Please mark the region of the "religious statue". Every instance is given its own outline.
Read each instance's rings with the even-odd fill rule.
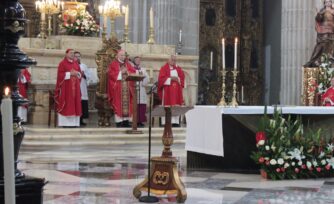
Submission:
[[[313,52],[311,58],[304,66],[305,67],[317,67],[321,64],[321,60],[320,59],[322,55],[323,54],[324,54],[328,55],[331,62],[334,62],[333,53],[334,55],[334,8],[332,4],[332,0],[324,0],[324,6],[317,14],[315,18],[316,24],[315,28],[317,33],[317,42]]]

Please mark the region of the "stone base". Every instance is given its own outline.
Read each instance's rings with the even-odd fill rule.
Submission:
[[[36,178],[30,177],[24,177],[22,178],[17,178],[16,181],[16,204],[42,204],[43,202],[43,188],[46,183],[45,179]],[[4,203],[4,180],[0,180],[0,203]]]

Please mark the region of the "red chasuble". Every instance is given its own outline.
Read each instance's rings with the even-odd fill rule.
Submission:
[[[183,105],[184,102],[183,99],[182,89],[184,88],[184,81],[185,77],[183,72],[181,68],[177,66],[173,66],[171,70],[169,63],[167,63],[160,69],[159,73],[158,84],[158,92],[159,96],[162,101],[162,105],[167,106],[179,105]],[[172,80],[171,81],[170,85],[165,85],[166,80],[172,76],[170,75],[172,70],[176,70],[180,81]]]
[[[72,69],[81,73],[80,70],[79,64],[75,61],[70,62],[66,57],[60,63],[58,67],[57,82],[55,92],[56,111],[60,114],[64,116],[81,116],[82,112],[81,105],[81,100],[80,81],[81,76],[70,76],[70,79],[65,79],[66,72],[70,72]]]
[[[326,106],[333,106],[330,102],[326,102],[325,99],[328,98],[334,103],[334,89],[333,87],[329,87],[331,88],[328,88],[326,92],[322,95],[322,100],[321,100],[323,105]]]
[[[107,89],[108,97],[109,102],[115,114],[120,117],[131,117],[132,115],[132,99],[134,88],[134,84],[133,82],[125,81],[126,77],[127,76],[123,75],[121,80],[118,79],[119,74],[122,69],[126,69],[128,73],[136,73],[135,69],[127,62],[123,63],[121,63],[116,59],[109,65],[108,72],[108,85]]]
[[[24,97],[25,98],[29,97],[27,95],[28,83],[32,82],[31,81],[31,75],[28,70],[29,69],[22,69],[19,77],[18,84],[19,91],[20,95]],[[25,80],[23,79],[24,77],[25,79]]]

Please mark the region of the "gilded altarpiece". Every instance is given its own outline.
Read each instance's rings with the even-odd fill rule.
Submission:
[[[263,53],[263,0],[200,0],[200,24],[199,45],[200,49],[199,70],[199,75],[198,104],[207,105],[215,105],[221,100],[221,92],[222,82],[221,78],[222,60],[222,38],[225,38],[225,50],[226,68],[228,71],[234,69],[234,41],[236,37],[239,39],[237,60],[238,64],[237,68],[239,72],[237,79],[237,99],[239,104],[248,105],[258,105],[263,103],[263,88],[264,76]],[[226,101],[230,102],[232,97],[233,76],[229,71],[226,78]],[[213,52],[213,64],[212,69],[210,69],[210,52]]]

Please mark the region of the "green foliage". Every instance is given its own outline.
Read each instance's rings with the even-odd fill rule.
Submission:
[[[275,110],[272,117],[268,117],[266,113],[261,119],[259,125],[259,131],[256,136],[257,140],[257,151],[252,152],[251,158],[267,173],[268,177],[274,180],[285,179],[310,178],[334,176],[334,161],[333,154],[334,146],[331,142],[331,135],[326,134],[320,129],[315,130],[307,127],[305,133],[301,118],[302,117],[297,117],[289,116],[285,119],[279,111]],[[261,136],[265,133],[265,137]]]

